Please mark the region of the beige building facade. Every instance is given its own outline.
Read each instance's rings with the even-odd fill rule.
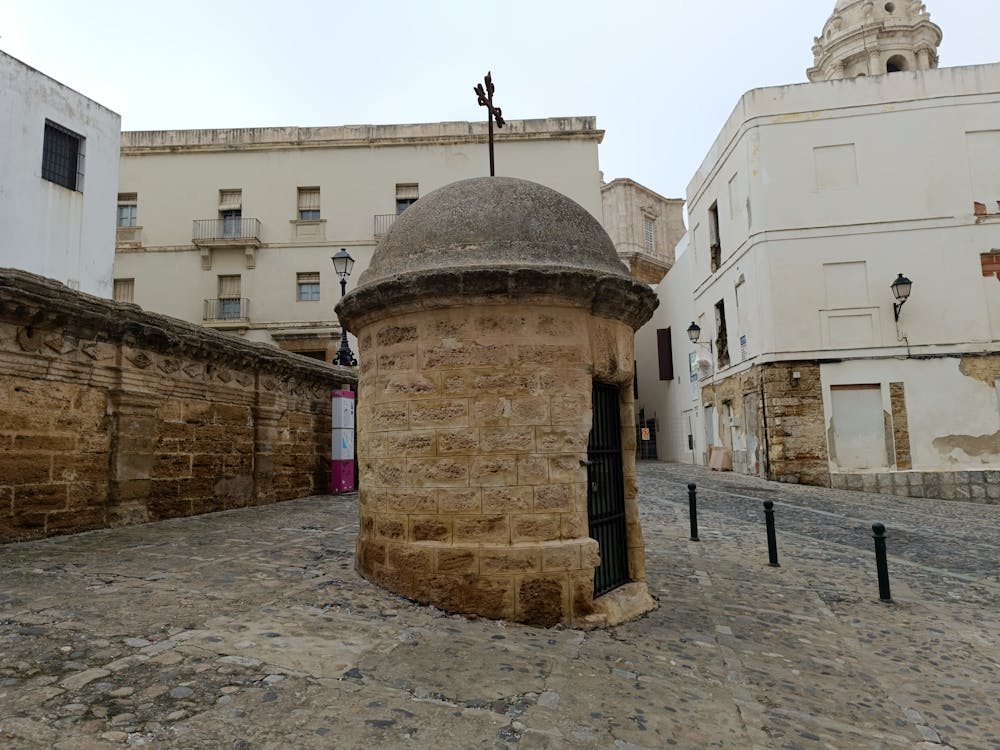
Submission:
[[[674,249],[685,231],[683,214],[684,200],[666,198],[652,190],[628,178],[618,178],[601,186],[604,227],[614,243],[620,259],[628,266],[633,277],[650,284],[658,284],[674,262]]]
[[[338,347],[341,332],[332,309],[342,294],[330,257],[344,247],[356,261],[347,289],[368,266],[375,246],[400,213],[427,192],[455,181],[487,172],[486,123],[453,122],[411,125],[132,132],[122,134],[115,283],[115,297],[152,310],[330,361]],[[508,122],[496,139],[497,173],[533,180],[568,195],[600,221],[602,210],[597,148],[603,137],[592,116]]]
[[[689,451],[690,459],[705,464],[715,453],[718,466],[782,480],[924,496],[1000,501],[1000,487],[993,483],[1000,460],[1000,409],[996,381],[1000,374],[1000,287],[997,283],[1000,212],[1000,64],[923,70],[750,91],[742,98],[688,188],[690,235],[689,281],[690,315],[652,323],[671,332],[675,391],[687,376],[699,383],[690,433],[675,429],[662,437],[703,446]],[[668,399],[664,382],[641,377],[639,406],[675,419],[677,406]],[[913,281],[910,300],[900,303],[890,288],[902,276]],[[685,332],[693,321],[701,331],[697,344]]]

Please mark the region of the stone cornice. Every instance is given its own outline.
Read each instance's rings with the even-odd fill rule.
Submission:
[[[140,349],[209,360],[214,363],[253,370],[283,377],[305,377],[313,381],[327,381],[333,388],[342,383],[357,381],[354,369],[333,366],[303,357],[294,356],[268,345],[244,340],[238,337],[144,310],[133,304],[115,302],[74,291],[51,279],[14,269],[0,268],[0,319],[17,325],[45,330],[69,326],[76,337],[124,344]]]
[[[649,320],[658,305],[658,297],[648,286],[628,277],[558,267],[502,269],[480,267],[451,270],[420,271],[396,276],[359,287],[348,294],[336,307],[337,315],[348,330],[355,332],[375,321],[404,312],[484,304],[508,304],[513,300],[557,304],[585,308],[598,317],[625,322],[635,330]]]
[[[602,194],[617,186],[629,186],[647,194],[657,200],[666,204],[681,205],[685,203],[685,198],[668,198],[630,178],[616,178],[600,186]]]
[[[322,149],[341,148],[446,145],[485,143],[488,137],[486,122],[443,122],[424,124],[387,125],[357,125],[305,128],[295,127],[146,131],[125,131],[121,137],[121,155],[128,156],[156,153]],[[504,129],[496,132],[495,141],[500,142],[555,140],[580,140],[602,142],[605,131],[597,130],[595,116],[573,117],[507,121]]]

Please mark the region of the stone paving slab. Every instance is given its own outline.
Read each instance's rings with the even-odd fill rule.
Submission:
[[[117,748],[486,748],[491,750],[709,748],[738,750],[1000,748],[1000,574],[997,506],[929,501],[787,486],[675,465],[641,463],[640,484],[650,589],[661,600],[659,609],[634,622],[604,631],[543,630],[453,615],[413,604],[371,586],[353,571],[356,497],[323,497],[0,548],[0,748],[78,750]],[[893,603],[877,601],[869,515],[889,525]],[[759,499],[777,501],[781,568],[768,568]],[[702,542],[688,541],[685,481],[699,481]]]

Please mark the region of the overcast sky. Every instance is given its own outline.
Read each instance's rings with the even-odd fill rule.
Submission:
[[[124,130],[401,123],[486,119],[471,89],[492,69],[497,101],[507,119],[594,114],[606,135],[599,154],[605,178],[630,177],[669,197],[684,197],[686,185],[742,93],[754,87],[805,82],[813,40],[832,11],[836,0],[513,0],[479,3],[462,0],[329,0],[325,2],[256,0],[0,0],[0,49],[122,114]],[[1000,60],[996,31],[1000,26],[1000,4],[995,0],[926,0],[932,18],[945,32],[940,54],[942,66],[988,63]]]

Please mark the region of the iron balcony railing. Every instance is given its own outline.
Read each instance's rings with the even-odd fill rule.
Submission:
[[[392,213],[394,214],[378,214],[374,215],[374,236],[383,236],[392,225],[399,214]]]
[[[228,321],[249,321],[249,310],[250,300],[246,298],[221,298],[217,299],[208,299],[204,300],[203,320],[207,322]]]
[[[261,220],[254,218],[222,218],[218,219],[193,220],[193,243],[220,241],[251,241],[260,242],[261,228]]]

